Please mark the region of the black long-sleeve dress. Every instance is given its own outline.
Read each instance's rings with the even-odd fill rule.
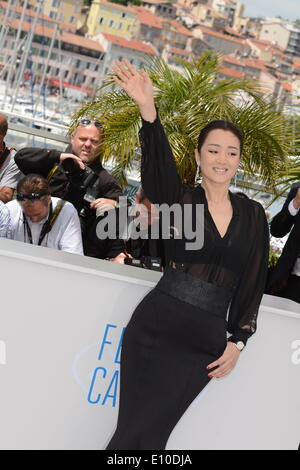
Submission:
[[[123,342],[121,365],[121,386],[118,424],[117,429],[107,448],[112,449],[163,449],[172,430],[186,409],[209,381],[206,366],[221,357],[227,344],[227,331],[231,333],[231,340],[241,340],[246,344],[248,339],[256,330],[257,316],[266,281],[269,245],[269,230],[263,207],[255,201],[235,195],[229,191],[233,215],[225,235],[221,237],[209,211],[204,189],[200,186],[192,190],[187,189],[179,178],[172,152],[158,116],[154,123],[144,122],[140,134],[142,150],[142,184],[146,195],[155,204],[192,204],[193,208],[198,204],[204,204],[204,246],[197,250],[187,250],[185,238],[165,242],[173,247],[167,250],[170,255],[168,266],[158,284],[138,305],[125,331]]]

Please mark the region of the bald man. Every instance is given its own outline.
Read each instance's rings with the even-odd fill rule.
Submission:
[[[17,185],[18,181],[22,178],[22,174],[18,168],[15,162],[14,158],[16,151],[12,148],[6,146],[4,139],[7,133],[8,125],[6,117],[2,114],[0,114],[0,201],[7,203],[12,199],[14,191]]]

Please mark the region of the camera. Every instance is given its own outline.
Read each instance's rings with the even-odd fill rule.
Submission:
[[[85,174],[85,170],[82,170],[76,162],[72,158],[68,158],[63,161],[61,165],[65,172],[65,173],[69,180],[72,185],[78,187],[78,189],[82,189],[84,176]]]
[[[68,158],[63,161],[62,166],[69,181],[67,192],[68,196],[72,195],[71,200],[75,202],[76,201],[75,207],[79,209],[79,214],[81,218],[86,218],[94,213],[90,208],[90,203],[96,199],[97,193],[97,187],[94,187],[97,180],[100,177],[88,167],[82,170],[73,158]]]
[[[133,266],[145,269],[148,269],[161,272],[162,270],[162,262],[161,258],[148,256],[143,256],[139,259],[136,259],[128,257],[127,256],[124,260],[124,264]]]

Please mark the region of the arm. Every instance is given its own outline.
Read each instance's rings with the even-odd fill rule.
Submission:
[[[152,203],[157,204],[166,203],[170,205],[179,201],[183,192],[183,186],[178,175],[175,161],[168,141],[163,128],[158,118],[154,102],[152,82],[146,72],[138,72],[126,59],[122,64],[117,60],[113,69],[116,74],[114,78],[117,84],[126,91],[129,96],[135,101],[139,108],[142,118],[143,125],[140,132],[140,136],[142,151],[142,185],[146,195]]]
[[[9,156],[9,161],[5,168],[2,172],[0,182],[0,200],[6,203],[12,200],[14,191],[16,189],[18,182],[23,176],[16,164],[14,158],[15,152],[12,150]]]
[[[268,266],[269,242],[269,230],[268,225],[263,207],[259,203],[252,201],[254,205],[253,223],[251,225],[255,231],[250,251],[230,306],[228,321],[228,330],[233,336],[228,340],[237,341],[241,341],[246,344],[250,336],[255,333],[257,317],[266,282]]]
[[[14,191],[12,188],[6,187],[0,187],[0,201],[1,201],[6,204],[7,203],[12,200]]]
[[[163,127],[158,116],[153,123],[148,122],[143,119],[143,125],[140,132],[140,139],[142,151],[142,160],[141,177],[143,190],[149,199],[153,204],[159,204],[166,203],[171,206],[174,203],[179,202],[183,194],[183,186],[178,173],[174,157]]]
[[[76,156],[72,154],[64,153],[60,152],[56,150],[49,150],[38,148],[24,148],[16,153],[15,157],[15,161],[19,169],[26,175],[32,173],[36,173],[46,178],[47,178],[51,170],[57,165],[58,165],[66,159],[71,158],[77,162],[81,169],[85,169],[83,162]]]
[[[61,152],[54,150],[47,150],[39,148],[24,148],[16,153],[15,157],[15,161],[20,170],[26,175],[32,173],[36,173],[46,178],[54,166],[59,164]]]
[[[295,204],[297,205],[300,197],[299,183],[295,183],[297,184],[293,185],[281,210],[272,220],[270,227],[272,235],[277,238],[280,238],[284,236],[289,233],[291,229],[295,222],[296,215],[294,211],[293,213],[294,215],[290,212],[289,207],[290,202],[293,200],[294,209],[296,209]],[[294,198],[296,198],[296,202],[294,204]],[[300,208],[300,202],[299,205]]]

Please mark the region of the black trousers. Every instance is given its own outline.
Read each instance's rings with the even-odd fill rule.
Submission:
[[[278,295],[285,298],[290,299],[296,302],[300,303],[300,276],[295,275],[291,274],[289,277],[288,282],[286,286]]]
[[[136,309],[125,331],[121,356],[121,372],[119,412],[117,428],[107,448],[109,450],[137,450],[144,449],[157,450],[164,449],[174,427],[188,407],[210,380],[208,376],[207,365],[219,358],[223,353],[227,344],[226,325],[226,310],[222,318],[169,295],[155,288],[143,300]]]

